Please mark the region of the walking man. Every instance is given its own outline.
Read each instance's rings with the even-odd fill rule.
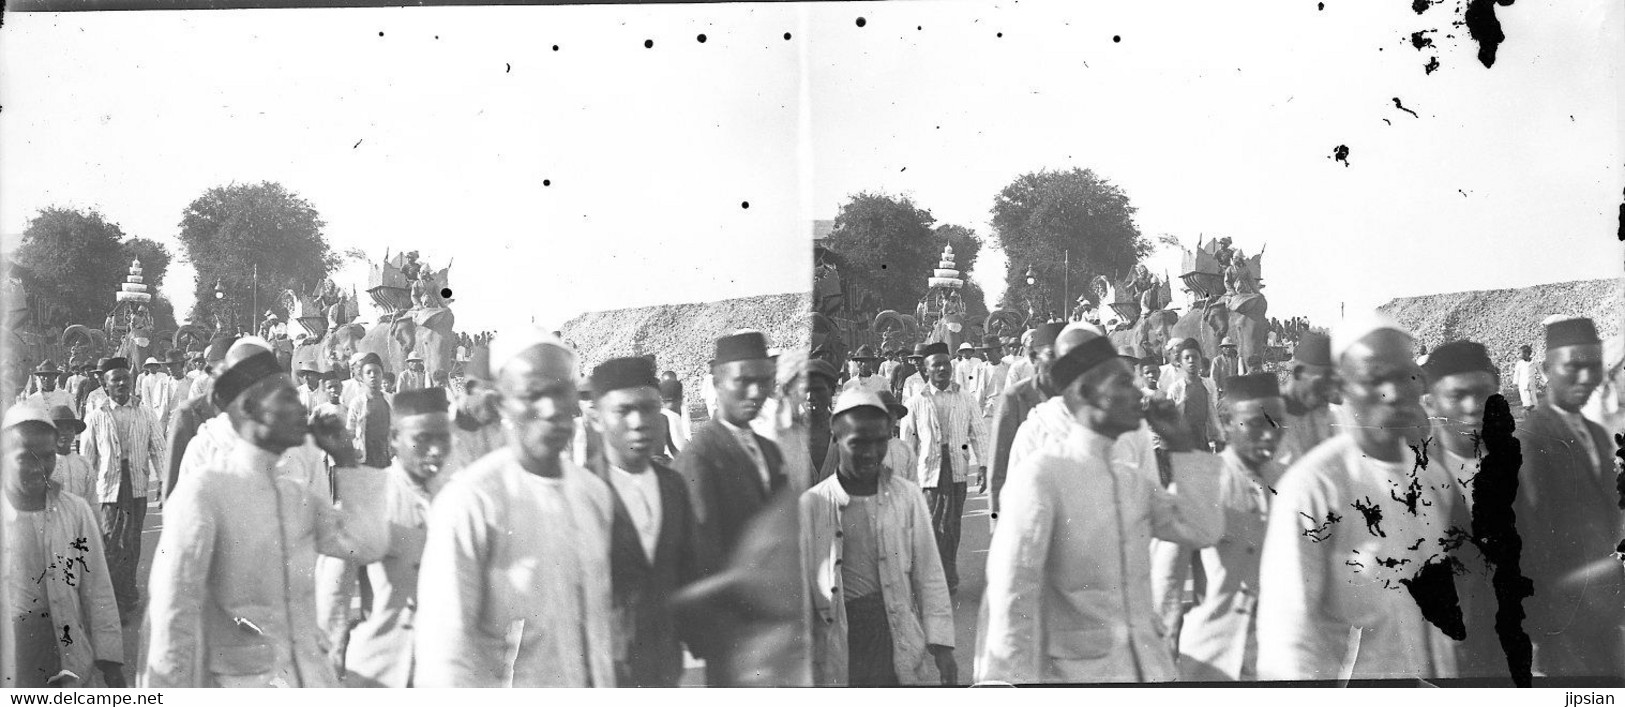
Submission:
[[[814,643],[813,676],[815,685],[886,686],[957,682],[957,667],[953,657],[954,635],[953,612],[927,509],[916,484],[885,465],[894,420],[883,399],[868,391],[847,391],[837,401],[833,422],[837,456],[836,473],[805,492],[799,500],[803,555],[812,598]]]
[[[131,392],[132,381],[127,362],[121,358],[108,358],[99,364],[110,404],[92,410],[85,420],[86,432],[82,442],[82,452],[96,473],[96,492],[102,511],[102,530],[108,565],[122,621],[127,625],[139,618],[140,599],[137,588],[137,574],[141,551],[142,532],[149,494],[156,495],[159,490],[159,475],[165,459],[163,433],[154,414],[134,401]]]
[[[1526,415],[1535,409],[1539,400],[1539,390],[1545,382],[1542,363],[1532,360],[1532,347],[1527,344],[1520,346],[1519,359],[1515,364],[1514,384],[1520,394],[1520,401]]]
[[[901,437],[915,452],[917,459],[916,477],[928,501],[950,593],[958,589],[957,555],[972,452],[981,460],[990,456],[980,407],[972,394],[955,383],[954,364],[944,344],[934,343],[925,350],[925,364],[929,385],[905,404],[912,412],[902,430]],[[986,465],[979,467],[977,476],[986,477]]]
[[[503,334],[493,342],[490,357],[509,445],[459,471],[432,504],[419,581],[419,605],[432,608],[417,615],[415,684],[422,687],[543,686],[604,687],[615,686],[610,555],[613,508],[610,487],[566,456],[577,406],[576,355],[557,337],[530,328]]]
[[[595,470],[614,492],[614,514],[610,553],[616,632],[616,685],[644,687],[676,687],[683,673],[683,649],[669,604],[678,589],[694,579],[699,569],[695,555],[695,524],[687,489],[680,474],[652,459],[661,442],[662,409],[652,360],[641,357],[611,359],[595,368],[590,380],[597,411],[594,422],[602,436],[605,450]]]

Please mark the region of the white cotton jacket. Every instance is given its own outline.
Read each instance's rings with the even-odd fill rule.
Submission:
[[[940,678],[926,645],[954,646],[953,610],[931,522],[920,488],[900,474],[889,472],[882,477],[871,517],[877,542],[881,585],[893,646],[893,664],[900,682],[905,685],[936,684]],[[811,584],[813,640],[813,684],[823,686],[848,684],[848,628],[842,581],[842,515],[851,498],[833,474],[804,493],[800,500],[802,555]]]
[[[68,687],[84,687],[101,678],[94,661],[124,662],[121,625],[109,573],[106,565],[98,517],[84,499],[62,491],[53,484],[47,491],[44,518],[45,532],[42,545],[47,557],[47,567],[28,570],[31,577],[43,572],[44,595],[47,601],[49,615],[58,635],[65,635],[76,640],[56,642],[61,668],[77,674],[82,680]],[[20,533],[26,532],[17,511],[10,503],[0,498],[0,520],[4,525],[5,550],[11,556]]]
[[[1223,517],[1216,503],[1218,457],[1207,453],[1173,454],[1177,495],[1137,471],[1119,467],[1110,460],[1112,440],[1078,424],[1071,435],[1028,458],[1011,471],[1002,492],[1001,515],[989,549],[984,615],[975,668],[977,680],[1015,683],[1172,681],[1178,676],[1152,597],[1149,545],[1153,537],[1197,547],[1210,546],[1223,535]]]
[[[376,562],[389,546],[382,506],[382,474],[376,469],[339,469],[337,475],[342,504],[332,505],[326,492],[278,471],[278,456],[240,440],[222,460],[208,464],[177,484],[164,509],[165,525],[154,555],[150,577],[149,640],[143,687],[210,687],[247,678],[259,684],[276,683],[309,687],[337,687],[317,618],[314,575],[318,553],[358,563]]]

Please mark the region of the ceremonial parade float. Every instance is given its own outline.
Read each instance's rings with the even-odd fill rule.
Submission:
[[[1235,341],[1240,359],[1244,361],[1255,355],[1267,361],[1266,348],[1268,328],[1267,299],[1260,291],[1262,287],[1261,264],[1262,252],[1250,258],[1231,246],[1231,238],[1222,238],[1204,243],[1199,239],[1195,250],[1185,250],[1181,279],[1191,296],[1190,308],[1172,325],[1171,336],[1178,338],[1193,338],[1199,342],[1204,353],[1211,356],[1216,354],[1220,343],[1228,336]]]
[[[921,330],[926,332],[925,343],[945,343],[952,352],[962,343],[968,341],[975,342],[975,333],[967,320],[965,303],[962,296],[965,281],[960,271],[956,267],[954,254],[951,246],[945,246],[940,260],[928,280],[928,291],[916,307],[915,317]]]
[[[328,371],[358,352],[377,353],[388,371],[405,370],[407,357],[413,353],[422,356],[426,372],[445,371],[454,377],[460,374],[456,353],[455,318],[448,305],[450,265],[437,271],[420,261],[417,250],[390,256],[386,253],[382,261],[371,265],[366,293],[382,312],[370,329],[355,321],[360,314],[357,298],[324,279],[311,293],[284,292],[283,299],[292,319],[303,331],[303,343],[295,348],[293,366]]]

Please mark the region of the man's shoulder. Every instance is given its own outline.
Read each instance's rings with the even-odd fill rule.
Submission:
[[[1355,445],[1354,439],[1346,434],[1333,436],[1310,450],[1297,460],[1282,474],[1277,490],[1282,498],[1295,498],[1307,493],[1324,493],[1340,485],[1341,481],[1346,480],[1350,471],[1346,462],[1351,447]]]

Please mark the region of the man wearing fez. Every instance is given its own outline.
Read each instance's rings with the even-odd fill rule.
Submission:
[[[426,388],[400,393],[395,397],[390,438],[395,460],[384,473],[383,510],[389,529],[389,544],[383,558],[367,566],[366,575],[371,588],[371,610],[348,635],[347,645],[338,645],[346,686],[406,688],[413,686],[414,626],[418,609],[418,571],[427,534],[430,503],[445,482],[442,465],[450,457],[452,443],[449,404],[442,388]],[[351,585],[347,584],[336,603],[348,610]]]
[[[597,410],[595,425],[602,436],[604,453],[594,469],[614,490],[614,517],[609,555],[614,596],[616,684],[620,686],[676,687],[683,673],[683,650],[668,603],[677,589],[693,580],[697,572],[694,541],[695,526],[687,489],[680,474],[651,459],[661,444],[661,407],[654,365],[647,357],[615,358],[597,366],[589,376]]]
[[[318,554],[364,565],[382,557],[390,539],[381,508],[382,472],[360,468],[349,435],[339,420],[326,416],[311,423],[292,383],[270,350],[252,344],[231,349],[211,393],[236,432],[229,453],[209,460],[179,484],[165,508],[165,524],[151,570],[148,659],[143,687],[335,687],[339,684],[317,628],[314,576]],[[335,460],[342,505],[328,501],[325,486],[289,477],[276,467],[285,452],[305,444],[308,438]]]
[[[1458,675],[1453,639],[1426,618],[1407,586],[1429,562],[1446,562],[1439,549],[1452,528],[1453,487],[1440,465],[1421,466],[1418,453],[1430,428],[1421,403],[1425,374],[1414,362],[1414,339],[1389,317],[1373,312],[1349,317],[1331,336],[1332,356],[1337,361],[1350,425],[1297,461],[1277,486],[1262,553],[1258,610],[1258,677],[1262,680],[1332,680],[1348,674],[1355,679],[1450,678]]]
[[[1452,496],[1452,525],[1466,534],[1473,531],[1473,489],[1479,477],[1481,459],[1487,451],[1482,444],[1488,398],[1499,393],[1500,372],[1482,344],[1469,341],[1453,341],[1434,348],[1423,365],[1428,387],[1420,402],[1432,421],[1432,441],[1428,463],[1449,477]],[[1462,539],[1460,546],[1447,551],[1462,566],[1457,571],[1457,590],[1467,635],[1457,646],[1458,673],[1464,677],[1507,676],[1507,659],[1494,628],[1498,604],[1491,582],[1493,568],[1475,546]]]
[[[1545,325],[1546,345],[1542,370],[1547,382],[1547,392],[1514,433],[1523,452],[1515,511],[1523,547],[1521,571],[1533,581],[1534,596],[1523,603],[1528,616],[1523,624],[1533,643],[1533,671],[1536,676],[1621,676],[1625,671],[1625,652],[1621,646],[1621,626],[1625,621],[1625,580],[1616,546],[1625,530],[1613,464],[1613,446],[1608,432],[1582,417],[1580,410],[1603,378],[1602,346],[1590,318],[1553,318]]]
[[[812,599],[813,684],[870,687],[957,682],[957,667],[953,657],[954,633],[953,611],[927,509],[918,487],[904,474],[894,473],[886,464],[893,420],[884,399],[868,390],[843,392],[834,411],[836,472],[800,496],[801,553]]]
[[[576,355],[560,339],[530,327],[517,327],[493,340],[490,355],[508,444],[459,471],[441,491],[431,508],[418,588],[418,605],[431,608],[417,615],[415,685],[420,687],[541,686],[607,687],[616,685],[610,554],[614,499],[609,486],[566,456],[577,406]]]
[[[126,687],[122,673],[123,643],[117,604],[101,544],[98,519],[91,505],[50,481],[57,458],[53,453],[59,435],[50,416],[35,404],[22,403],[6,411],[0,441],[3,482],[0,486],[0,536],[3,540],[4,577],[8,586],[9,664],[2,667],[6,688],[78,687]],[[94,686],[98,672],[104,683]]]
[[[931,511],[942,561],[950,591],[956,591],[959,583],[957,557],[972,452],[981,460],[991,456],[981,411],[973,394],[955,383],[955,364],[948,354],[946,344],[934,343],[927,346],[925,363],[930,385],[905,403],[913,413],[902,427],[901,438],[914,449],[917,459],[916,468],[911,473],[925,492]],[[986,476],[984,465],[979,468],[978,476]]]
[[[1058,682],[1153,682],[1174,680],[1178,676],[1152,601],[1149,545],[1153,537],[1201,548],[1213,544],[1223,535],[1223,516],[1215,502],[1219,457],[1201,452],[1165,401],[1158,401],[1146,412],[1131,369],[1102,332],[1086,325],[1073,325],[1057,338],[1065,350],[1052,365],[1050,376],[1074,422],[1070,433],[1012,466],[1002,491],[1001,514],[989,548],[986,590],[976,663],[977,680],[1019,683]],[[1149,420],[1171,456],[1178,492],[1165,490],[1155,477],[1114,460],[1113,440],[1140,429]]]
[[[1286,417],[1280,421],[1285,433],[1276,455],[1276,461],[1285,467],[1289,467],[1311,450],[1332,437],[1334,416],[1329,404],[1337,394],[1338,383],[1334,364],[1331,358],[1330,340],[1327,335],[1319,332],[1305,332],[1301,336],[1289,364],[1290,377],[1283,392]]]
[[[1219,455],[1218,502],[1224,516],[1224,535],[1218,543],[1198,551],[1207,586],[1195,607],[1185,614],[1177,638],[1181,679],[1197,681],[1256,680],[1257,635],[1255,622],[1260,578],[1259,565],[1274,489],[1286,470],[1272,458],[1283,433],[1278,423],[1285,407],[1274,374],[1262,373],[1229,377],[1226,396],[1231,413],[1227,423],[1230,445]],[[1173,543],[1158,544],[1153,553],[1153,570],[1167,587],[1181,587],[1190,570],[1189,549]]]
[[[210,390],[211,405],[208,409],[220,411],[198,425],[195,433],[185,446],[170,492],[184,479],[207,467],[224,463],[240,440],[235,424],[219,405],[219,397],[212,395],[212,385],[204,387]],[[282,473],[307,484],[329,488],[326,483],[329,479],[326,455],[314,440],[307,438],[300,444],[285,450],[275,465]],[[272,352],[270,343],[257,337],[247,337],[228,343],[219,343],[221,360],[215,367],[216,371],[214,383],[218,383],[218,377],[230,361],[240,360],[258,352]],[[193,411],[201,411],[201,406],[194,401]]]
[[[131,392],[132,379],[125,358],[107,358],[100,363],[109,404],[91,410],[85,419],[86,431],[81,443],[81,452],[91,464],[96,476],[96,495],[101,506],[103,541],[122,620],[127,624],[138,618],[140,601],[137,584],[143,524],[150,494],[156,496],[159,490],[159,476],[164,460],[164,435],[154,414],[134,401]]]
[[[776,382],[775,365],[767,356],[765,339],[761,333],[747,332],[718,339],[711,367],[718,399],[717,416],[697,429],[687,448],[675,461],[675,467],[687,481],[697,517],[701,547],[712,551],[703,559],[708,573],[717,569],[719,560],[728,556],[738,542],[742,528],[787,482],[779,448],[749,428]]]
[[[879,360],[871,346],[866,344],[859,347],[850,359],[857,364],[856,375],[852,376],[841,388],[843,392],[848,390],[861,389],[877,393],[890,387],[890,380],[876,373],[876,367]]]
[[[1011,450],[1018,430],[1034,408],[1058,394],[1049,376],[1055,356],[1054,345],[1057,336],[1063,328],[1060,324],[1042,324],[1027,337],[1027,357],[1033,374],[1008,386],[1000,396],[991,429],[993,449],[990,484],[991,521],[996,522],[999,514],[1000,496],[1010,462]]]

